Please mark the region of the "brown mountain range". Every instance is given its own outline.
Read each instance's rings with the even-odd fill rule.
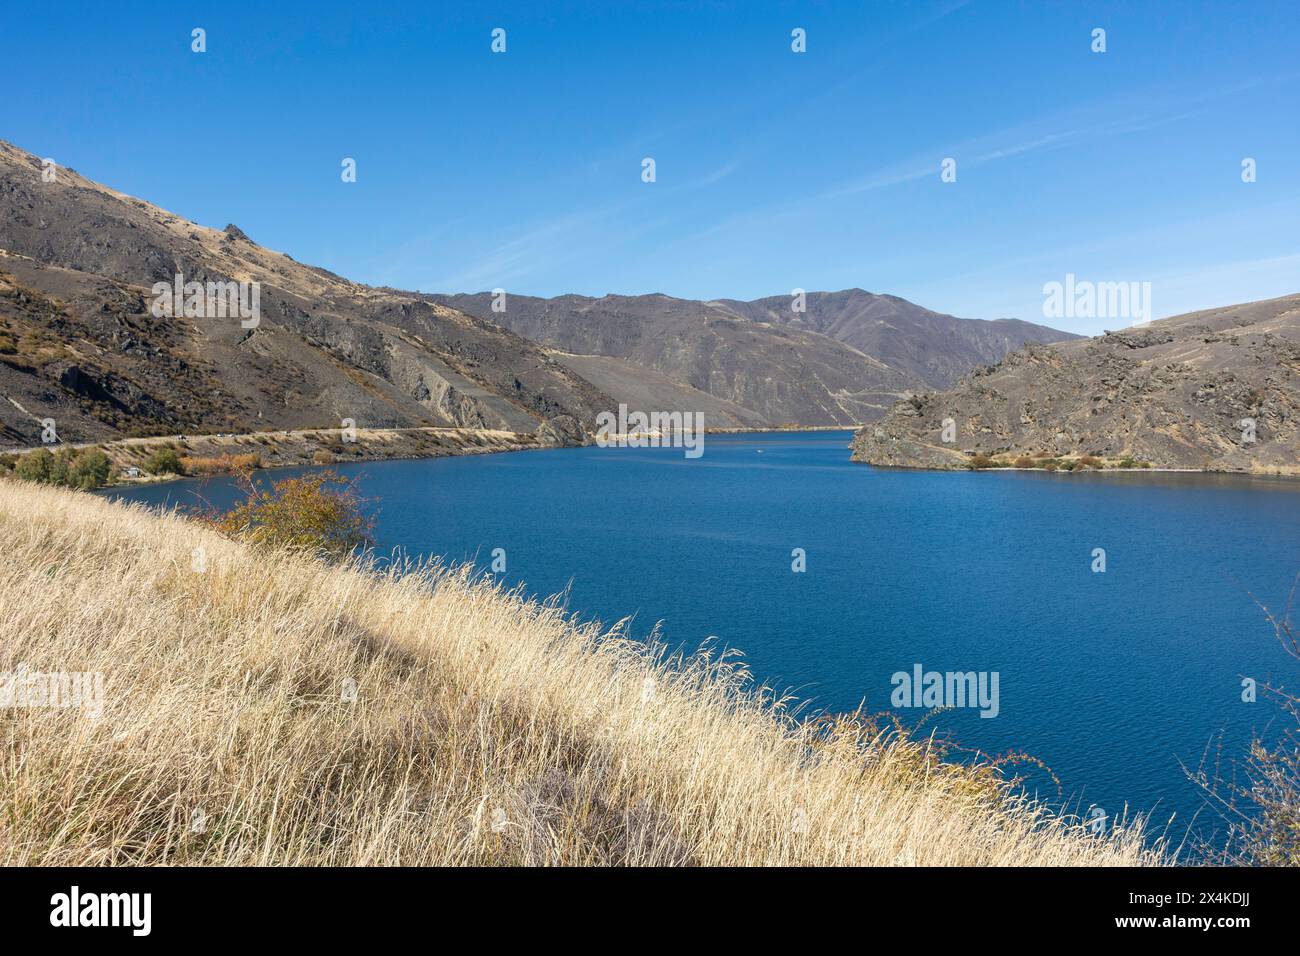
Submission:
[[[364,287],[256,244],[233,225],[222,231],[204,227],[60,168],[53,182],[45,182],[37,157],[0,142],[0,444],[39,444],[42,419],[53,418],[64,441],[86,441],[133,433],[335,427],[346,417],[367,428],[450,425],[532,431],[548,419],[566,415],[587,423],[612,400],[538,347],[506,329],[442,306],[426,296]],[[256,328],[246,328],[239,318],[156,317],[151,286],[180,274],[186,282],[258,282],[261,314]]]
[[[858,291],[808,294],[806,312],[793,313],[788,297],[703,302],[660,295],[539,298],[509,294],[505,312],[493,311],[491,294],[439,296],[361,285],[261,246],[236,227],[210,229],[60,167],[48,182],[38,157],[0,141],[0,445],[39,444],[42,421],[53,418],[64,441],[90,441],[136,434],[338,427],[347,418],[368,429],[440,425],[530,432],[555,419],[549,431],[579,438],[573,422],[590,426],[598,413],[622,402],[643,410],[701,411],[710,426],[844,425],[876,420],[902,396],[940,385],[1027,342],[1061,340],[1066,334],[1014,320],[987,322],[942,316],[901,299]],[[155,283],[173,283],[178,275],[184,283],[256,283],[260,302],[256,324],[222,313],[157,314]]]
[[[900,298],[855,290],[807,293],[804,312],[794,312],[791,295],[754,300],[683,300],[662,294],[594,297],[566,295],[548,299],[507,293],[494,312],[494,295],[486,293],[437,296],[443,304],[502,324],[525,337],[554,350],[555,358],[621,401],[657,408],[700,409],[733,419],[718,424],[854,424],[878,419],[897,399],[914,391],[949,385],[978,365],[991,363],[1028,342],[1061,341],[1075,336],[1017,320],[980,321],[941,315]]]

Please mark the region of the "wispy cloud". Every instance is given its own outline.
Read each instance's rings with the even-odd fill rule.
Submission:
[[[441,291],[476,291],[505,286],[510,283],[552,268],[575,255],[575,243],[590,239],[594,230],[623,211],[631,202],[615,202],[595,209],[546,221],[534,226],[525,233],[496,246],[477,258],[473,266],[460,272],[438,277],[422,285],[426,288]]]

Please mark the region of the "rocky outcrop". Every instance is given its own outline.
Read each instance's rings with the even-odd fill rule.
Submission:
[[[588,442],[588,434],[582,423],[572,416],[560,415],[547,420],[540,425],[537,430],[538,439],[543,443],[560,447],[569,447],[582,445]]]

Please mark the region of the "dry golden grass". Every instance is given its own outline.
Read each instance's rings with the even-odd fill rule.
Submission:
[[[254,453],[247,454],[225,454],[214,457],[203,457],[185,456],[180,459],[186,474],[198,476],[247,472],[260,468],[262,464],[260,456]]]
[[[926,759],[924,743],[878,735],[844,720],[835,731],[799,724],[764,692],[742,688],[743,671],[719,661],[654,662],[639,645],[449,571],[377,572],[257,551],[176,516],[163,517],[70,491],[0,480],[0,670],[103,672],[106,684],[102,717],[56,708],[0,708],[0,864],[840,864],[1089,865],[1163,862],[1130,827],[1098,839],[1000,791],[989,778]],[[343,700],[348,680],[356,681],[355,701]]]

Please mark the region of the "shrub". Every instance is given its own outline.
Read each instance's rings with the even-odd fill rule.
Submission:
[[[1078,460],[1077,467],[1085,467],[1097,470],[1102,469],[1102,462],[1096,457],[1089,455],[1085,455]]]
[[[175,450],[169,447],[164,447],[153,452],[144,464],[144,469],[153,475],[172,474],[185,475],[185,468]]]
[[[313,462],[318,465],[327,465],[334,462],[334,456],[331,452],[324,449],[318,449],[314,454],[312,458]]]
[[[1059,466],[1057,461],[1053,459],[1050,459],[1045,462],[1043,466],[1045,470],[1055,472]]]
[[[55,453],[41,447],[17,459],[13,469],[16,476],[25,480],[46,484],[60,485],[93,491],[107,483],[111,470],[111,461],[105,453],[98,449],[79,451],[69,448],[61,448]]]
[[[976,454],[970,461],[968,467],[974,470],[984,469],[995,466],[995,461],[984,454]]]
[[[73,460],[65,483],[82,490],[93,490],[107,484],[111,471],[111,461],[105,453],[98,449],[90,449],[83,452]]]
[[[1132,469],[1136,467],[1136,462],[1131,458],[1124,458],[1118,463],[1117,467],[1121,469]]]
[[[244,478],[245,500],[226,514],[209,514],[207,521],[223,535],[271,547],[310,552],[332,557],[344,557],[356,549],[371,544],[372,523],[362,512],[362,503],[353,484],[331,470],[275,482],[268,488],[258,488],[248,476]]]
[[[75,452],[71,449],[61,448],[53,454],[49,464],[48,479],[49,483],[60,485],[68,484],[72,461]]]
[[[49,483],[51,479],[51,472],[54,460],[53,454],[47,449],[41,448],[30,452],[22,456],[15,465],[15,472],[16,476],[25,480],[41,483]]]
[[[1026,469],[1035,467],[1035,462],[1027,456],[1022,455],[1017,458],[1014,463],[1014,467],[1022,469]]]

